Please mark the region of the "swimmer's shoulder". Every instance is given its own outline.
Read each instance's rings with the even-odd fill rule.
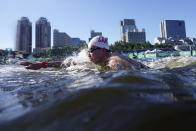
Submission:
[[[132,69],[130,64],[124,59],[122,59],[118,54],[116,55],[112,55],[109,60],[108,66],[113,70],[121,70],[128,69]]]

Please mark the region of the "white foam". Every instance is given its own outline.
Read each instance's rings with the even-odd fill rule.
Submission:
[[[82,71],[91,69],[95,69],[96,68],[96,64],[95,66],[92,62],[90,62],[87,52],[87,49],[85,49],[81,50],[77,55],[77,53],[73,53],[73,55],[65,59],[63,62],[64,65],[70,64],[70,66],[66,68],[66,70],[71,71],[78,71],[78,70]]]
[[[168,68],[170,69],[180,67],[184,67],[195,63],[196,61],[196,57],[184,57],[180,56],[182,57],[168,57],[159,59],[155,59],[150,61],[145,61],[144,63],[151,68],[155,69]]]

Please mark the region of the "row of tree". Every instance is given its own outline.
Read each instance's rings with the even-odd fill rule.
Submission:
[[[128,42],[116,41],[118,42],[113,43],[115,44],[110,45],[110,51],[115,52],[113,51],[118,51],[133,50],[144,49],[148,49],[163,48],[173,48],[173,47],[172,45],[158,44],[157,43],[154,45],[153,45],[149,42],[144,43]]]
[[[173,46],[172,45],[162,44],[157,44],[153,45],[149,42],[144,43],[128,42],[127,42],[118,41],[113,44],[110,45],[110,51],[114,52],[117,51],[125,51],[130,50],[147,49],[164,48],[173,48]],[[44,57],[64,57],[70,55],[74,52],[76,52],[82,49],[82,48],[86,48],[87,46],[85,43],[84,45],[76,46],[70,46],[56,47],[52,49],[46,50],[38,53],[34,53],[33,56],[37,58]]]
[[[0,56],[7,56],[8,55],[8,51],[4,50],[0,50]]]

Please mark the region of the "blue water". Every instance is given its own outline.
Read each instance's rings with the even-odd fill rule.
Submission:
[[[147,130],[183,130],[196,130],[196,57],[171,57],[153,60],[142,60],[141,62],[152,68],[148,70],[130,71],[131,70],[113,71],[103,70],[98,66],[88,63],[86,56],[82,59],[77,54],[74,58],[79,64],[70,67],[66,69],[49,68],[37,70],[27,70],[22,66],[16,64],[12,65],[0,65],[0,130],[30,130],[34,131],[41,130],[98,130],[132,130],[136,131]]]

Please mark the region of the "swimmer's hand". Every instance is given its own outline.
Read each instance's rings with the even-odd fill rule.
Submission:
[[[28,69],[37,70],[41,68],[42,68],[42,67],[41,63],[25,62],[20,62],[19,64],[27,67],[25,68]]]
[[[25,68],[28,69],[37,70],[41,68],[42,68],[42,67],[41,63],[34,63],[29,65]]]

